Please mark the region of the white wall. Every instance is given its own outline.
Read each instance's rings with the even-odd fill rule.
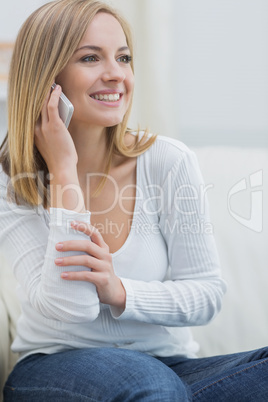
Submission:
[[[188,0],[176,4],[176,11],[179,55],[178,56],[178,88],[182,95],[179,99],[178,108],[180,119],[180,128],[185,135],[189,134],[193,140],[198,136],[213,142],[213,136],[225,137],[222,141],[244,145],[247,141],[249,145],[261,144],[265,139],[267,146],[268,118],[268,4],[267,0]]]
[[[165,134],[181,138],[190,144],[212,144],[251,145],[255,146],[268,145],[268,0],[165,0],[107,0],[123,11],[132,23],[137,41],[138,56],[136,77],[138,82],[134,118]]]
[[[17,34],[20,27],[24,21],[30,14],[30,13],[43,4],[47,1],[37,0],[22,0],[24,1],[16,0],[2,0],[0,6],[0,41],[4,41],[11,42],[15,40]]]

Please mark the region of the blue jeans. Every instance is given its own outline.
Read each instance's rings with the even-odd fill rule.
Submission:
[[[268,348],[236,354],[205,358],[189,359],[177,356],[162,358],[156,358],[140,352],[113,348],[94,348],[71,350],[50,355],[42,354],[34,354],[24,359],[17,364],[7,380],[4,391],[4,401],[29,402],[50,402],[115,401],[119,402],[156,401],[170,402],[181,401],[203,401],[210,402],[230,401],[241,402],[250,401],[255,402],[268,400]]]

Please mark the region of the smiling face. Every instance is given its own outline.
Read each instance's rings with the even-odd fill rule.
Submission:
[[[119,124],[122,120],[130,104],[132,96],[134,83],[134,77],[130,63],[131,59],[130,51],[127,45],[125,34],[118,20],[110,14],[99,12],[93,19],[89,25],[77,49],[63,70],[56,78],[56,82],[61,85],[64,93],[74,105],[74,112],[70,126],[71,130],[79,126],[96,127],[110,127]]]

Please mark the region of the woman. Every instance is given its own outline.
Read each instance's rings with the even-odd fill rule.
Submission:
[[[21,29],[16,42],[10,70],[8,109],[9,113],[8,134],[1,152],[1,196],[0,207],[1,247],[19,283],[18,295],[22,311],[12,349],[20,354],[20,359],[8,379],[4,391],[5,401],[83,401],[144,401],[229,400],[262,400],[267,391],[267,350],[231,356],[203,359],[195,358],[198,348],[187,327],[208,323],[219,311],[226,284],[221,279],[217,253],[211,232],[197,233],[194,229],[199,222],[208,220],[206,197],[202,192],[202,180],[194,155],[180,142],[166,138],[133,132],[127,129],[134,85],[131,35],[127,24],[118,13],[106,5],[94,0],[61,0],[46,4],[30,16]],[[74,106],[74,112],[68,131],[59,116],[58,103],[62,89]],[[51,93],[51,86],[55,80],[57,86]]]

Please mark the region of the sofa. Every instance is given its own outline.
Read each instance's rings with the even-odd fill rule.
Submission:
[[[237,352],[266,346],[268,342],[268,293],[266,288],[268,284],[268,227],[267,223],[268,207],[267,191],[268,187],[268,148],[258,148],[218,147],[200,147],[193,149],[197,155],[206,186],[202,191],[207,193],[210,203],[211,227],[214,233],[222,266],[223,276],[227,283],[228,289],[223,301],[222,311],[212,322],[205,326],[192,328],[194,336],[200,345],[199,356],[205,356]],[[9,267],[6,263],[3,256],[0,256],[0,384],[1,390],[9,372],[15,363],[17,358],[10,350],[10,345],[16,333],[16,323],[20,310],[16,297],[16,282]],[[196,227],[196,231],[207,230],[205,222],[201,223],[200,227]]]

